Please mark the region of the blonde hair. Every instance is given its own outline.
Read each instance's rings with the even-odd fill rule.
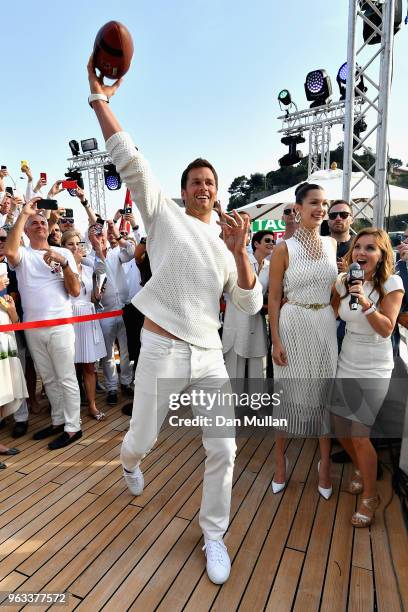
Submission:
[[[71,239],[75,236],[79,238],[80,242],[82,239],[80,232],[76,230],[68,230],[64,232],[63,233],[61,239],[61,245],[64,246],[67,241]]]
[[[394,272],[394,257],[391,242],[387,232],[378,228],[370,227],[363,229],[354,237],[349,250],[344,258],[345,264],[349,267],[352,262],[352,253],[355,246],[360,237],[367,235],[373,237],[382,254],[382,259],[378,264],[373,276],[373,291],[377,291],[379,295],[379,303],[385,295],[384,284]],[[342,280],[346,285],[346,274]]]

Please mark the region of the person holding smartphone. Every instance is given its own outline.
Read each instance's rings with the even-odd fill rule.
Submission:
[[[78,296],[80,292],[80,285],[77,266],[71,252],[67,249],[55,247],[51,249],[47,241],[48,235],[48,221],[37,209],[36,203],[41,198],[35,198],[24,206],[7,238],[4,251],[9,263],[16,272],[25,321],[37,321],[72,317],[72,308],[70,296]],[[74,364],[75,344],[75,336],[72,324],[29,329],[25,331],[26,340],[36,368],[42,378],[51,407],[52,424],[34,434],[34,439],[40,440],[60,433],[47,447],[54,450],[64,447],[79,439],[82,435],[80,424],[80,397]],[[26,248],[20,246],[23,230],[30,240],[30,246]]]

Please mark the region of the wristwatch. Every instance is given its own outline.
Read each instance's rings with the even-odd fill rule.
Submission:
[[[105,94],[97,93],[93,93],[89,95],[88,100],[89,105],[92,107],[92,103],[95,101],[100,100],[104,101],[107,103],[109,103],[109,99]]]
[[[81,204],[85,207],[87,207],[89,204],[87,199],[85,199],[81,201]]]

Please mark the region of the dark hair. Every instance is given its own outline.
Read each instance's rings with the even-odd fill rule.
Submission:
[[[218,176],[212,164],[205,159],[201,158],[197,158],[189,164],[183,172],[181,178],[181,189],[183,190],[186,188],[189,171],[196,168],[209,168],[212,172],[214,176],[216,187],[218,190]]]
[[[327,212],[330,212],[331,208],[339,204],[343,204],[348,206],[350,210],[350,212],[352,212],[352,208],[351,204],[347,201],[342,199],[340,199],[333,201],[330,205]]]
[[[296,203],[299,204],[303,204],[303,201],[310,190],[323,190],[322,186],[315,184],[305,183],[300,185],[299,185],[295,193],[296,197]]]
[[[251,243],[252,250],[254,251],[256,250],[255,243],[256,242],[261,242],[262,238],[266,235],[270,235],[274,236],[274,235],[273,231],[267,230],[259,230],[252,236]]]

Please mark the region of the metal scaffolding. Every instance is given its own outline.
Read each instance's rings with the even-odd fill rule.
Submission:
[[[104,219],[106,219],[105,185],[104,176],[104,166],[112,163],[111,157],[104,151],[94,151],[84,154],[80,154],[74,157],[68,158],[69,166],[68,171],[73,170],[82,172],[87,174],[89,189],[89,196],[91,207]]]
[[[309,144],[308,175],[317,170],[330,169],[330,154],[331,128],[335,125],[342,125],[345,121],[345,101],[339,101],[330,103],[319,107],[298,111],[278,117],[282,122],[282,129],[277,133],[281,133],[287,136],[293,136],[309,131]],[[358,113],[362,102],[358,97],[353,103]]]
[[[345,113],[343,177],[343,198],[351,202],[357,213],[366,207],[365,216],[372,217],[374,226],[384,227],[385,210],[387,201],[387,169],[388,155],[387,146],[388,106],[390,94],[392,69],[394,26],[395,0],[365,0],[362,7],[360,0],[349,0],[348,50],[347,57],[348,74],[347,79]],[[374,185],[374,196],[363,206],[353,202],[353,191],[363,178],[352,184],[352,174],[353,166],[358,168]],[[372,150],[367,147],[367,141],[373,134],[376,138],[375,161],[367,171],[355,160],[355,153],[358,148],[373,154]],[[355,124],[369,112],[375,117],[373,126],[360,138],[353,134]],[[370,37],[356,50],[356,29],[359,22],[368,24],[372,29]],[[362,76],[369,86],[368,91],[374,92],[374,97],[357,88],[357,92],[364,104],[356,113],[355,100],[356,81]],[[362,10],[368,7],[372,9],[380,21],[380,26],[375,25]],[[377,34],[380,38],[380,43],[370,46],[369,43]]]

